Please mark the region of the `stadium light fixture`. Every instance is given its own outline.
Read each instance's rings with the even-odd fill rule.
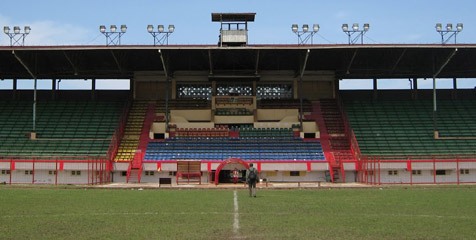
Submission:
[[[169,35],[173,33],[175,30],[175,26],[171,24],[172,25],[168,25],[168,31],[165,31],[165,29],[164,25],[158,25],[158,27],[157,31],[154,31],[152,25],[148,25],[148,32],[153,36],[154,40],[154,46],[159,45],[168,45],[168,41]]]
[[[449,43],[450,39],[454,37],[454,44],[458,43],[457,42],[456,40],[457,34],[463,30],[463,25],[462,23],[458,23],[456,26],[456,29],[453,29],[453,24],[449,23],[447,24],[445,29],[444,30],[441,23],[437,23],[435,27],[437,32],[441,35],[441,41],[443,45]]]
[[[310,29],[308,24],[304,24],[302,25],[302,29],[303,30],[299,31],[298,24],[292,24],[291,29],[298,37],[298,45],[307,45],[310,39],[310,44],[313,44],[313,39],[314,35],[318,32],[320,28],[319,24],[313,24],[313,25],[312,29]]]
[[[345,32],[348,31],[348,24],[343,24],[342,26],[342,30]]]
[[[292,31],[296,33],[298,30],[298,25],[296,24],[292,24]]]
[[[355,22],[350,30],[348,24],[343,24],[342,27],[343,32],[347,35],[348,35],[348,39],[349,45],[354,44],[355,44],[358,42],[359,38],[362,45],[363,43],[363,38],[365,33],[369,31],[370,27],[371,26],[367,23],[366,22],[363,26],[363,29],[359,29],[359,24]]]
[[[21,32],[21,28],[18,26],[14,26],[13,28],[13,32],[10,32],[10,27],[8,26],[4,26],[4,32],[10,39],[10,46],[24,46],[24,44],[26,36],[30,33],[31,29],[29,26],[25,26],[24,28],[24,32]]]
[[[121,37],[126,33],[127,27],[126,25],[121,25],[120,30],[120,32],[117,31],[117,26],[115,25],[110,25],[110,31],[108,32],[107,33],[105,25],[100,25],[99,29],[102,34],[106,36],[106,46],[115,45],[120,45],[121,43]]]

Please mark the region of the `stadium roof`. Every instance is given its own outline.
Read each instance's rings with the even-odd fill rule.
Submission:
[[[50,46],[0,47],[0,79],[31,79],[33,75],[40,79],[76,79],[89,78],[105,79],[132,78],[136,71],[163,71],[159,48],[163,54],[168,71],[172,76],[175,71],[240,72],[258,72],[268,70],[293,70],[298,74],[303,63],[307,50],[310,50],[306,71],[333,70],[338,79],[404,78],[431,78],[437,73],[439,78],[476,78],[476,44],[442,45],[309,45],[305,46],[291,45],[249,45],[245,47],[220,47],[212,45],[124,46]]]

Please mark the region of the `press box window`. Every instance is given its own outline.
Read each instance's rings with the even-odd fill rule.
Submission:
[[[122,171],[121,174],[121,176],[126,177],[127,176],[127,172],[126,171]]]
[[[390,170],[389,172],[388,170],[388,175],[394,175],[394,176],[398,175],[398,171],[396,170]]]
[[[290,176],[300,176],[300,172],[298,171],[291,171],[290,174]]]
[[[49,175],[56,175],[56,171],[49,171],[49,173],[48,171]]]
[[[460,169],[460,174],[464,175],[469,174],[469,169]]]
[[[1,174],[2,172],[2,175],[10,174],[10,170],[2,170]]]
[[[145,176],[154,176],[155,172],[153,171],[145,171]]]
[[[81,175],[81,171],[72,171],[71,174],[73,176],[80,176]]]
[[[25,173],[25,175],[33,175],[33,171],[31,170],[26,170]]]
[[[412,170],[412,174],[415,175],[421,175],[422,174],[421,170]]]
[[[436,175],[446,175],[446,173],[447,175],[446,170],[436,170]]]

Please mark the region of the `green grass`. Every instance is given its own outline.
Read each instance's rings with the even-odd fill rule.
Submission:
[[[237,235],[233,230],[234,214],[233,190],[111,190],[60,188],[30,188],[0,187],[0,239],[203,239],[230,239],[235,237],[242,239],[473,239],[476,234],[476,188],[472,187],[444,188],[410,188],[310,190],[260,190],[257,198],[249,198],[246,191],[238,190],[239,228]]]

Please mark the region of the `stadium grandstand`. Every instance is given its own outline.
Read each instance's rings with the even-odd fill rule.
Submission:
[[[12,89],[0,90],[0,183],[90,184],[125,182],[172,184],[189,183],[232,183],[232,170],[238,168],[240,181],[244,181],[244,171],[250,163],[254,163],[263,182],[359,182],[373,184],[399,184],[476,183],[476,89],[457,89],[457,80],[464,78],[476,78],[476,44],[342,44],[248,45],[247,26],[255,17],[254,13],[212,13],[212,20],[225,24],[236,24],[238,29],[221,28],[218,44],[210,45],[8,46],[0,46],[0,79],[12,79]],[[418,89],[417,79],[435,79],[446,78],[453,79],[453,89]],[[372,90],[340,90],[338,83],[342,80],[369,79],[374,82]],[[86,78],[93,83],[90,90],[57,90],[57,82]],[[376,85],[379,78],[413,82],[410,90],[382,90]],[[118,79],[127,79],[130,83],[130,90],[98,90],[95,85],[98,79],[114,82]],[[17,89],[17,80],[51,81],[51,89],[23,90]]]

